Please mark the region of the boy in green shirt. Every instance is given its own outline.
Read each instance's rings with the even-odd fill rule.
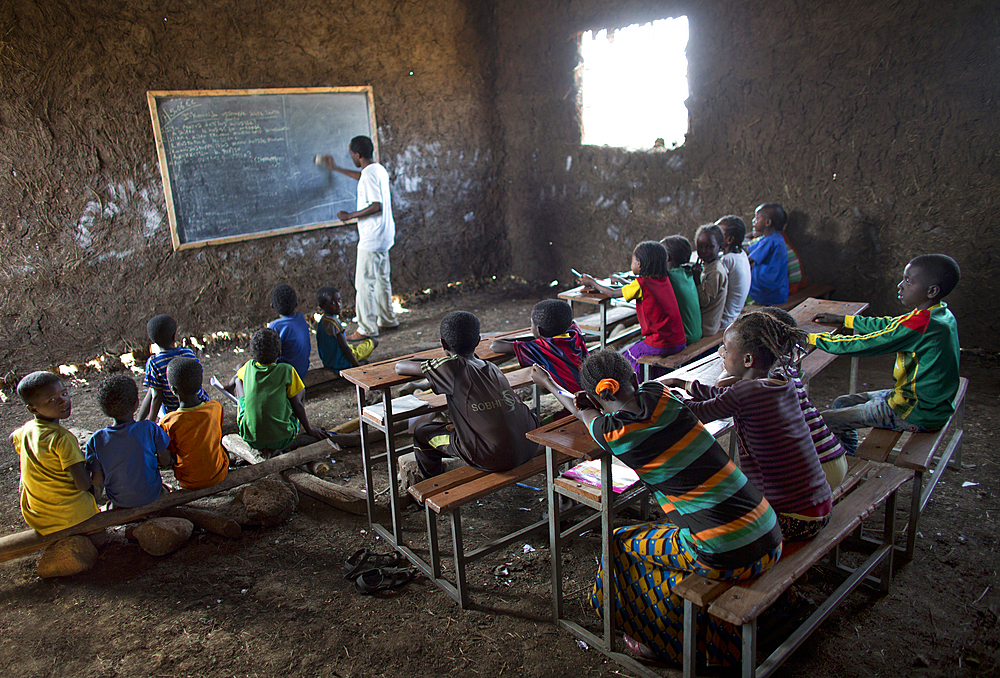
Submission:
[[[238,397],[237,423],[240,435],[252,448],[263,451],[278,451],[291,446],[298,433],[300,422],[303,433],[318,439],[326,437],[326,433],[310,426],[304,407],[304,384],[291,364],[277,362],[281,355],[281,341],[277,332],[269,327],[255,332],[251,337],[250,348],[251,359],[240,368],[226,388]]]
[[[808,342],[827,352],[843,355],[870,356],[896,352],[895,379],[894,389],[840,396],[834,402],[832,408],[821,413],[825,421],[852,455],[858,446],[857,428],[875,427],[901,431],[926,431],[940,429],[954,412],[953,401],[959,385],[959,342],[955,317],[941,300],[956,287],[960,278],[960,267],[951,257],[940,253],[917,256],[905,268],[902,281],[898,285],[898,300],[914,310],[902,316],[877,318],[820,313],[813,318],[817,322],[843,325],[858,332],[854,335],[809,334]]]

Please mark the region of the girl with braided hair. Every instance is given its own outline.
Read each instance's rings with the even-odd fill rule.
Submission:
[[[727,375],[711,386],[679,379],[665,379],[665,385],[683,388],[694,398],[686,404],[702,422],[733,417],[738,439],[741,469],[764,494],[777,512],[784,539],[790,541],[811,539],[829,522],[833,495],[824,473],[793,382],[781,371],[773,368],[790,360],[796,344],[804,340],[804,332],[758,310],[741,315],[727,330],[720,351]]]
[[[625,358],[612,349],[593,352],[580,367],[580,384],[585,390],[574,395],[562,390],[544,369],[534,366],[531,374],[535,383],[553,393],[564,407],[586,424],[596,443],[635,471],[665,513],[665,521],[621,527],[615,530],[612,541],[612,582],[603,582],[599,573],[591,596],[591,605],[603,615],[603,595],[613,596],[614,625],[625,634],[625,643],[635,654],[679,664],[683,658],[683,600],[671,589],[691,572],[716,580],[739,581],[757,576],[777,562],[781,552],[781,535],[775,513],[759,489],[740,471],[686,405],[656,380],[638,384],[636,373]],[[731,625],[698,612],[698,660],[726,666],[739,664],[741,643],[739,631]]]

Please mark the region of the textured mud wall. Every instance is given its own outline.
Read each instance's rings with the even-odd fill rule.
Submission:
[[[1000,261],[1000,240],[994,232],[1000,162],[995,113],[1000,88],[999,5],[991,2],[923,2],[882,0],[836,3],[783,0],[760,2],[659,2],[578,0],[538,3],[525,0],[498,0],[498,102],[507,158],[503,171],[507,223],[514,253],[513,272],[531,278],[556,277],[567,280],[569,266],[600,272],[626,269],[631,248],[639,241],[678,232],[691,237],[698,225],[732,212],[749,222],[756,204],[774,199],[790,210],[789,237],[801,252],[809,279],[836,285],[839,299],[870,299],[873,313],[897,314],[895,285],[906,262],[916,254],[939,251],[953,255],[963,267],[963,282],[949,302],[959,317],[963,346],[996,347],[1000,302],[992,292]],[[683,14],[689,17],[690,130],[686,143],[674,153],[650,154],[580,145],[573,71],[578,62],[578,33],[592,28],[617,27]]]
[[[492,108],[493,63],[491,14],[464,0],[357,2],[298,0],[278,3],[222,1],[6,0],[0,4],[0,267],[4,335],[0,342],[0,377],[145,344],[145,320],[162,311],[176,316],[185,334],[252,328],[272,318],[267,296],[275,284],[287,281],[299,291],[300,311],[313,311],[315,288],[332,282],[352,300],[356,230],[346,227],[173,253],[145,92],[151,90],[373,85],[382,161],[392,177],[393,205],[398,232],[393,257],[394,286],[403,291],[496,273],[507,265],[495,184],[498,129]]]

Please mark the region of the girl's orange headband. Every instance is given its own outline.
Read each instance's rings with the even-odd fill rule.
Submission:
[[[619,382],[613,379],[606,378],[599,381],[595,389],[597,394],[599,394],[605,390],[610,390],[611,394],[613,395],[617,393],[620,387]]]

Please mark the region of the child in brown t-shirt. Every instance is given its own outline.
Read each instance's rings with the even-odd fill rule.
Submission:
[[[395,365],[396,372],[401,375],[426,377],[435,393],[447,395],[450,422],[439,417],[419,423],[414,430],[415,454],[420,471],[427,478],[441,474],[443,457],[460,457],[470,465],[486,471],[502,471],[514,468],[530,460],[537,454],[538,446],[524,435],[538,426],[537,420],[529,408],[516,397],[507,379],[496,366],[475,356],[474,351],[480,340],[480,324],[476,315],[463,311],[455,311],[446,315],[441,324],[441,343],[447,354],[441,358],[424,361],[402,360]]]

